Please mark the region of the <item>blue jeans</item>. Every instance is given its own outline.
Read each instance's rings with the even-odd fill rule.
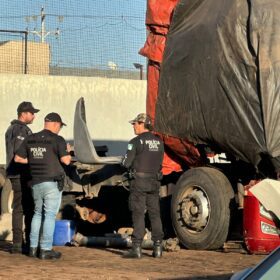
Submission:
[[[30,247],[34,248],[38,246],[40,235],[40,249],[47,250],[51,250],[52,248],[53,238],[55,226],[55,219],[59,209],[61,201],[62,192],[59,191],[57,187],[57,182],[43,182],[43,183],[32,185],[32,193],[35,205],[35,211],[32,220],[30,238]]]

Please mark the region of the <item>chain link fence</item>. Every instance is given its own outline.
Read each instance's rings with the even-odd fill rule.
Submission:
[[[0,52],[1,62],[0,73],[15,73],[49,75],[70,75],[79,76],[136,79],[146,79],[146,59],[137,53],[144,44],[146,36],[145,22],[146,0],[69,0],[65,1],[47,0],[43,1],[27,0],[2,0],[0,16]]]

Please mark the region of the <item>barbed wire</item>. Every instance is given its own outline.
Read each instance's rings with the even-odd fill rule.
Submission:
[[[146,59],[137,54],[139,50],[143,45],[146,39],[145,16],[145,9],[146,4],[144,0],[123,0],[119,1],[115,0],[80,0],[78,6],[76,0],[60,1],[50,0],[46,0],[44,6],[45,28],[46,40],[42,42],[49,44],[50,56],[49,66],[51,66],[50,74],[57,75],[72,75],[107,76],[114,77],[120,75],[123,77],[139,77],[139,69],[135,69],[134,64],[137,63],[143,65],[144,72],[146,68]],[[5,4],[1,6],[0,17],[0,25],[2,29],[13,30],[26,30],[28,33],[28,41],[41,42],[42,35],[42,13],[34,12],[35,8],[32,1],[28,1],[22,8],[20,13],[16,8],[20,2],[14,0],[6,0]],[[8,32],[5,36],[1,34],[0,41],[14,40]],[[37,56],[39,61],[42,55],[39,51]],[[107,71],[111,72],[109,74],[101,71]],[[31,56],[36,58],[36,53]],[[10,63],[16,63],[11,60]]]
[[[87,18],[91,19],[98,18],[113,18],[111,19],[119,18],[138,19],[142,20],[143,18],[144,17],[140,17],[125,15],[114,16],[112,15],[105,15],[101,16],[93,15],[76,15],[58,14],[50,14],[46,13],[45,15],[47,16],[54,17],[74,18]],[[30,15],[20,15],[16,16],[12,15],[8,16],[0,16],[0,19],[9,19],[22,18],[26,18],[28,17],[33,18],[35,17],[40,18],[41,15],[39,14],[34,14]]]

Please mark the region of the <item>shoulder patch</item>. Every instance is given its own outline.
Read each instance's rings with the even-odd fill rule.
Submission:
[[[132,150],[133,148],[133,144],[128,144],[128,150]]]

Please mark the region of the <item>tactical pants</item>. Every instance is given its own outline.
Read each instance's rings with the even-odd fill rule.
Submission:
[[[24,239],[28,246],[29,243],[29,238],[31,226],[31,222],[33,214],[34,208],[34,204],[31,192],[31,188],[27,186],[29,185],[27,181],[19,178],[11,178],[10,180],[12,185],[13,193],[14,191],[13,204],[12,220],[13,240],[13,244],[23,244],[23,216],[24,218],[25,230],[25,234]]]
[[[163,237],[162,223],[160,215],[159,192],[159,182],[153,179],[138,180],[136,179],[131,182],[129,201],[129,206],[132,213],[133,230],[132,239],[133,244],[141,244],[145,233],[145,211],[147,208],[148,215],[150,220],[152,232],[152,241],[162,241]]]

